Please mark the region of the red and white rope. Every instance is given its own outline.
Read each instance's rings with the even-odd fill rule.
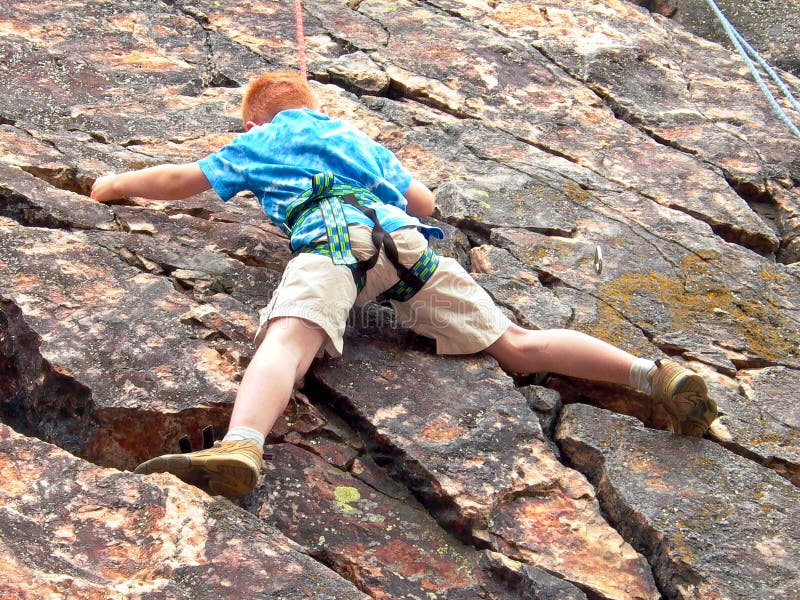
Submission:
[[[301,0],[295,0],[294,3],[295,12],[296,30],[298,58],[298,63],[300,74],[303,78],[307,78],[308,74],[305,41],[303,24],[302,5]]]

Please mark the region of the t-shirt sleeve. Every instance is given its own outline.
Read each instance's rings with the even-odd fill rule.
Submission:
[[[247,171],[245,167],[247,158],[245,148],[235,140],[218,151],[199,160],[198,164],[214,190],[223,201],[227,201],[240,192],[248,189]]]
[[[412,180],[412,176],[402,165],[395,155],[389,150],[380,144],[376,144],[375,150],[377,159],[381,167],[383,177],[402,194],[405,194],[409,187]]]

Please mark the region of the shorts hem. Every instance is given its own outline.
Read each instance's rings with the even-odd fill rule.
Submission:
[[[436,338],[436,353],[439,355],[466,355],[475,354],[483,351],[500,339],[508,330],[512,324],[510,319],[501,331],[496,331],[488,332],[483,338],[469,340],[470,344],[465,341],[460,343],[445,340],[441,341]]]
[[[272,320],[285,317],[291,317],[301,319],[309,322],[321,328],[327,336],[327,341],[322,345],[318,354],[326,353],[335,358],[341,357],[343,349],[343,337],[337,332],[332,332],[329,324],[322,318],[317,319],[310,317],[307,310],[303,311],[287,305],[286,307],[274,308],[260,326],[256,336],[256,339],[263,335]]]

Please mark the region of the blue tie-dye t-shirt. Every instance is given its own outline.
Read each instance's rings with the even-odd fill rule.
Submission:
[[[369,138],[366,134],[342,121],[308,109],[292,109],[279,112],[270,123],[254,127],[215,153],[200,160],[198,164],[220,198],[226,202],[241,191],[249,190],[255,194],[265,212],[272,222],[283,228],[287,208],[300,194],[311,188],[313,175],[333,171],[337,183],[367,188],[385,203],[376,207],[378,218],[385,230],[391,232],[401,227],[412,226],[420,228],[427,236],[444,237],[440,229],[423,225],[419,220],[405,212],[407,203],[404,194],[413,180],[392,152]],[[325,227],[319,211],[315,211],[292,231],[292,247],[296,249],[325,235]],[[372,226],[372,221],[354,207],[344,205],[347,224],[356,223]]]

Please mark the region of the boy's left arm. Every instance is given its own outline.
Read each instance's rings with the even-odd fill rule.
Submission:
[[[210,189],[211,185],[201,169],[196,162],[181,164],[166,164],[120,174],[102,176],[94,182],[91,192],[91,198],[99,202],[107,201],[131,196],[162,200],[174,200],[186,198]]]

